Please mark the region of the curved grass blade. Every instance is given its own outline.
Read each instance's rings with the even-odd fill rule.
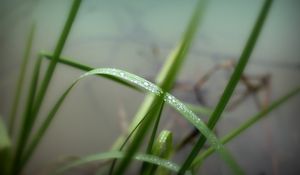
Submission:
[[[32,141],[26,152],[25,156],[22,160],[27,160],[31,155],[37,145],[40,141],[45,132],[49,126],[54,116],[65,98],[78,81],[85,77],[98,74],[101,75],[108,75],[125,80],[131,83],[137,87],[143,90],[152,94],[163,98],[168,104],[179,112],[186,119],[198,129],[208,140],[213,147],[219,152],[221,156],[230,166],[232,168],[236,170],[236,164],[233,159],[226,150],[217,138],[207,127],[203,121],[194,114],[194,113],[175,97],[168,93],[165,94],[159,87],[148,81],[140,77],[130,73],[121,70],[110,68],[99,68],[101,69],[96,69],[88,72],[79,77],[64,93],[59,99],[54,106],[50,112],[46,119],[42,124],[42,125],[34,136]]]
[[[0,116],[0,168],[0,174],[7,175],[8,175],[9,171],[9,169],[11,161],[12,146],[10,138],[9,138],[7,130],[4,123],[2,119],[2,116]]]
[[[206,6],[207,0],[198,0],[196,7],[194,11],[187,27],[183,35],[181,40],[170,54],[167,59],[157,77],[156,78],[156,83],[160,87],[166,92],[170,91],[174,83],[176,78],[179,73],[188,52],[192,44],[193,40],[202,18]],[[152,95],[148,95],[144,100],[136,115],[133,120],[128,129],[130,132],[134,128],[141,119],[147,114],[155,100]],[[118,147],[124,141],[124,136],[120,136],[116,141],[112,147]]]
[[[221,116],[236,86],[239,81],[244,70],[246,66],[250,56],[255,46],[257,40],[266,18],[272,3],[272,0],[265,0],[263,6],[254,26],[244,49],[241,56],[240,57],[235,69],[217,105],[208,122],[208,127],[212,130]],[[200,137],[197,142],[194,146],[193,149],[183,164],[179,174],[181,174],[185,172],[190,166],[194,159],[197,155],[203,146],[206,140],[206,138],[204,137]]]
[[[93,155],[84,157],[81,160],[75,161],[59,169],[52,174],[60,174],[72,168],[89,163],[102,160],[111,159],[115,158],[120,159],[124,158],[125,154],[126,153],[115,151],[111,151],[113,152],[107,152]],[[177,164],[172,162],[168,160],[163,159],[153,155],[142,154],[138,154],[134,156],[134,159],[139,161],[143,161],[166,168],[167,169],[174,172],[178,172],[179,168],[179,167]],[[187,172],[187,174],[190,174],[190,172]]]
[[[92,67],[72,60],[74,60],[74,59],[69,57],[61,56],[58,61],[63,64],[86,72],[94,69],[96,69]],[[187,103],[184,104],[189,108],[195,113],[201,114],[206,116],[210,116],[212,114],[213,110],[207,107],[202,106],[197,104],[198,105]],[[114,81],[116,81],[123,85],[138,91],[140,91],[141,90],[137,88],[131,84],[119,79],[114,79]],[[40,51],[40,55],[49,60],[50,60],[54,57],[53,56],[51,53],[44,51]],[[113,79],[112,75],[108,78]]]
[[[58,59],[62,51],[67,38],[70,31],[78,10],[81,3],[81,0],[74,0],[70,11],[64,27],[56,46],[54,51],[54,55],[48,67],[45,75],[41,85],[39,89],[35,100],[34,103],[30,118],[28,119],[26,127],[22,128],[20,134],[21,134],[20,138],[17,142],[16,155],[15,153],[14,164],[14,169],[15,173],[13,174],[17,174],[20,169],[21,168],[18,168],[20,162],[20,157],[23,153],[24,148],[26,145],[29,136],[34,124],[41,105],[45,96],[49,84],[53,74],[58,61]]]
[[[96,69],[92,67],[72,60],[75,60],[71,58],[68,58],[63,56],[59,58],[58,62],[71,67],[84,71],[90,71],[94,69]],[[126,82],[121,79],[117,79],[111,76],[107,75],[107,78],[112,79],[125,86],[132,88],[132,89],[140,91],[141,90],[137,88],[131,84]],[[38,54],[49,60],[53,59],[53,55],[48,52],[44,51],[42,51]]]
[[[246,130],[252,126],[261,119],[265,117],[271,112],[279,107],[285,103],[291,98],[296,95],[300,92],[300,87],[297,88],[291,91],[287,94],[283,96],[277,100],[273,102],[270,106],[263,110],[258,113],[249,119],[239,127],[235,129],[221,139],[221,142],[224,144],[228,143],[230,141],[238,136]],[[196,157],[192,165],[192,167],[196,167],[194,168],[200,167],[200,166],[204,159],[205,159],[209,156],[215,151],[214,148],[210,147],[210,148],[204,151],[203,153]]]
[[[21,64],[20,72],[18,78],[15,94],[11,110],[9,118],[9,134],[12,135],[13,135],[13,133],[15,122],[16,115],[18,108],[20,100],[21,91],[26,73],[26,70],[32,46],[35,30],[35,24],[32,24],[28,37],[26,45],[25,54],[24,52],[23,60]]]

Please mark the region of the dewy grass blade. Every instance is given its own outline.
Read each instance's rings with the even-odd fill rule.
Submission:
[[[206,6],[206,0],[198,0],[195,11],[193,13],[191,19],[187,28],[181,40],[178,44],[176,48],[172,51],[156,79],[156,84],[158,84],[165,92],[169,92],[174,83],[175,80],[183,64],[187,54],[189,50],[193,40],[202,17],[203,17],[203,13]],[[145,115],[148,112],[154,101],[153,96],[148,95],[145,99],[136,115],[133,120],[128,129],[129,133]],[[116,141],[113,147],[118,147],[124,141],[124,136],[121,135]]]
[[[215,109],[208,122],[208,128],[213,129],[219,119],[227,104],[238,82],[239,81],[244,69],[246,66],[253,49],[254,49],[255,45],[268,13],[272,3],[272,0],[265,0],[264,4],[259,15],[253,28],[250,36],[248,40],[237,65],[219,101]],[[206,138],[204,137],[200,137],[196,144],[194,145],[193,149],[188,157],[183,164],[179,174],[181,174],[185,172],[190,166],[194,159],[197,155],[203,146],[206,140]]]
[[[70,31],[81,2],[81,0],[74,0],[67,20],[64,27],[57,44],[54,53],[53,58],[50,63],[47,69],[46,73],[39,90],[36,97],[31,114],[30,119],[28,119],[28,123],[25,128],[21,128],[21,136],[17,143],[17,146],[14,163],[14,168],[16,172],[19,171],[18,165],[20,160],[20,156],[22,155],[23,149],[25,146],[33,126],[38,113],[40,107],[44,98],[54,71],[58,61],[60,55],[62,51],[68,35]]]
[[[93,155],[84,157],[77,161],[75,161],[64,166],[53,173],[54,174],[56,175],[61,174],[70,169],[82,165],[93,162],[102,160],[113,159],[115,158],[120,159],[124,158],[125,154],[126,153],[115,151],[110,151],[112,152],[107,152]],[[175,163],[172,162],[168,160],[163,159],[153,155],[141,154],[137,154],[133,157],[135,160],[147,162],[158,166],[163,167],[174,172],[178,172],[179,168],[179,166]],[[190,174],[190,172],[187,172],[187,174]]]
[[[28,159],[31,155],[40,141],[42,137],[45,133],[57,111],[65,98],[78,81],[85,77],[93,75],[108,75],[113,76],[117,78],[125,80],[134,85],[142,90],[150,93],[156,96],[161,96],[164,94],[164,100],[172,107],[182,114],[182,116],[186,119],[198,129],[208,140],[215,149],[219,152],[222,157],[227,163],[232,165],[234,161],[217,138],[207,127],[203,121],[194,114],[194,113],[175,97],[168,93],[164,93],[162,89],[150,82],[140,77],[130,73],[121,70],[110,68],[99,68],[101,69],[96,69],[88,72],[79,77],[64,93],[59,99],[54,106],[40,128],[38,130],[32,141],[25,154],[24,160]],[[108,76],[103,76],[106,78]]]
[[[188,103],[185,103],[185,105],[195,113],[204,115],[205,116],[210,116],[212,114],[213,110],[207,107],[202,106],[197,104],[197,105],[192,104]]]
[[[13,133],[15,122],[16,115],[18,108],[19,105],[21,92],[24,80],[26,74],[26,70],[32,46],[35,30],[35,24],[33,24],[29,33],[26,45],[25,54],[24,52],[23,60],[21,64],[20,72],[17,83],[16,88],[15,94],[11,110],[9,120],[9,134],[12,135],[13,135]]]
[[[289,100],[291,98],[296,95],[300,92],[300,87],[297,88],[291,91],[287,94],[275,101],[267,108],[261,111],[249,119],[239,127],[235,129],[231,132],[222,138],[221,141],[224,144],[228,143],[230,141],[235,138],[242,133],[247,129],[252,126],[261,119],[265,117],[271,112],[279,107]],[[199,167],[203,160],[213,153],[215,151],[214,148],[211,147],[204,152],[195,159],[192,165],[192,167],[196,167],[195,168]]]
[[[70,66],[77,69],[84,71],[90,71],[94,69],[96,69],[92,67],[87,65],[86,65],[73,61],[75,59],[63,57],[60,57],[58,61],[59,62],[65,65]],[[127,82],[120,79],[115,79],[115,81],[117,81],[121,84],[125,86],[129,87],[136,90],[140,90],[134,86]],[[39,53],[41,54],[40,55],[50,60],[53,58],[53,55],[47,52],[43,51]],[[111,79],[115,78],[111,76],[107,76]]]

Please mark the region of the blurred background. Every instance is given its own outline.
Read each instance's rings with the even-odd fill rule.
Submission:
[[[82,4],[62,54],[93,67],[112,67],[125,70],[153,81],[169,53],[180,39],[195,6],[196,1],[164,0],[159,1],[141,0],[85,0]],[[90,77],[80,83],[67,98],[25,172],[29,174],[43,174],[55,163],[64,160],[68,156],[81,156],[108,150],[118,136],[130,121],[138,109],[145,95],[105,79],[97,77]],[[240,0],[225,1],[211,0],[206,9],[205,14],[192,48],[184,64],[173,92],[180,99],[195,104],[201,104],[213,108],[221,94],[231,72],[223,69],[212,74],[208,81],[194,91],[197,81],[216,66],[239,58],[262,4],[261,0],[244,1]],[[0,0],[0,114],[7,117],[10,110],[21,61],[30,27],[35,22],[36,28],[33,48],[23,91],[26,93],[36,56],[39,50],[53,51],[69,10],[72,0]],[[276,174],[300,174],[300,146],[299,109],[300,99],[298,95],[227,145],[244,170],[249,174],[261,175]],[[245,72],[246,77],[269,77],[269,91],[257,93],[262,100],[265,94],[270,94],[269,99],[271,101],[283,95],[300,84],[300,37],[299,33],[300,23],[300,0],[275,0],[260,37]],[[66,88],[83,72],[67,66],[59,65],[56,70],[39,116],[40,120]],[[259,110],[255,99],[248,97],[227,113],[221,120],[216,129],[217,133],[220,137],[236,127]],[[162,128],[170,129],[174,134],[176,144],[192,130],[192,126],[187,123],[173,110],[165,108]],[[200,171],[203,174],[231,174],[220,158],[216,154],[207,159]],[[185,157],[191,146],[187,145],[178,156]],[[245,89],[241,84],[236,91],[237,95]],[[44,59],[43,70],[46,68],[48,61]],[[87,170],[79,170],[80,174],[85,174]],[[21,103],[19,115],[23,112]],[[176,158],[179,164],[183,159]],[[177,127],[182,127],[179,133]]]

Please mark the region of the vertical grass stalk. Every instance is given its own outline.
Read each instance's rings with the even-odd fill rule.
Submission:
[[[143,122],[140,127],[139,127],[137,132],[134,136],[134,138],[132,142],[129,146],[126,152],[124,157],[121,161],[119,165],[116,169],[115,175],[121,175],[125,173],[125,171],[129,165],[133,157],[137,151],[143,140],[154,118],[159,114],[163,107],[164,103],[163,96],[161,97],[155,98],[155,102],[153,105],[150,109],[151,109],[148,114],[144,116],[145,118]]]
[[[153,145],[156,137],[156,135],[158,128],[161,116],[163,109],[163,104],[162,107],[159,112],[156,118],[155,117],[155,121],[152,131],[148,144],[146,152],[147,154],[151,154],[153,149]],[[141,172],[141,174],[145,174],[143,172],[149,171],[150,168],[148,163],[144,162],[142,165]]]
[[[38,87],[38,82],[40,74],[41,63],[42,59],[40,56],[36,61],[36,62],[32,76],[31,84],[30,85],[27,100],[25,110],[23,114],[22,122],[23,126],[21,127],[25,127],[24,125],[30,116],[32,111],[33,103],[34,99],[36,95],[36,91]],[[20,165],[19,167],[21,168],[22,166]]]
[[[36,118],[41,105],[44,98],[54,71],[58,61],[60,55],[62,51],[71,28],[81,3],[81,0],[74,0],[71,9],[64,27],[54,51],[53,59],[51,61],[47,69],[46,73],[36,97],[30,117],[25,123],[24,127],[22,127],[19,138],[17,143],[17,147],[15,156],[14,165],[14,167],[16,173],[20,170],[17,167],[20,162],[20,158],[25,147]]]
[[[15,120],[19,104],[20,100],[21,92],[24,80],[26,73],[27,66],[30,55],[31,50],[32,48],[32,44],[34,36],[35,30],[35,24],[32,24],[30,31],[28,35],[26,46],[23,58],[21,65],[20,72],[19,74],[15,92],[14,94],[15,94],[11,110],[9,118],[9,125],[8,123],[9,129],[9,133],[12,137],[14,128],[15,122]]]
[[[238,63],[220,99],[217,105],[208,122],[208,128],[213,129],[219,119],[227,104],[245,68],[248,62],[250,56],[254,48],[266,18],[272,3],[272,0],[265,0],[264,4],[259,15],[253,28],[251,34],[241,55]],[[197,155],[203,146],[206,140],[205,136],[200,136],[199,140],[197,141],[188,157],[183,164],[180,171],[179,170],[179,174],[184,174],[184,173],[190,166],[194,159]]]
[[[156,79],[156,83],[166,92],[170,91],[179,72],[181,68],[192,43],[193,39],[195,38],[196,32],[203,16],[203,13],[206,6],[207,0],[198,0],[195,11],[193,13],[190,21],[181,40],[178,44],[176,48],[172,51],[161,70]],[[129,133],[148,112],[153,104],[155,100],[153,96],[147,95],[145,99],[129,127]],[[113,148],[117,148],[124,140],[124,136],[120,136],[117,140],[113,146]]]

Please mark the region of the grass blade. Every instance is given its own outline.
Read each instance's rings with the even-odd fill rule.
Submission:
[[[22,123],[24,128],[25,127],[26,127],[28,119],[30,118],[33,106],[34,99],[36,94],[36,90],[38,89],[38,82],[40,74],[41,62],[42,59],[40,58],[39,57],[36,61],[33,73],[32,74],[32,78],[28,94],[25,110]]]
[[[28,37],[26,45],[26,47],[21,65],[20,72],[19,74],[15,92],[14,94],[15,94],[11,110],[9,118],[9,134],[12,135],[13,135],[13,133],[15,122],[16,115],[18,108],[20,100],[21,91],[26,73],[26,70],[32,46],[35,30],[35,25],[34,23],[31,27]]]
[[[41,63],[42,59],[43,58],[39,57],[36,62],[32,76],[32,78],[28,94],[25,110],[23,114],[24,114],[22,120],[22,128],[26,127],[29,118],[30,118],[33,106],[33,102],[36,94],[36,91],[38,87],[38,81],[40,73]],[[21,166],[18,168],[22,168],[22,163],[18,166]],[[19,157],[19,159],[21,158],[21,154]],[[21,160],[17,160],[15,160],[18,162]]]
[[[235,129],[221,139],[221,142],[224,144],[228,143],[230,141],[238,136],[242,133],[247,129],[254,125],[256,123],[261,119],[265,117],[274,110],[278,108],[285,103],[291,98],[294,96],[296,96],[300,91],[300,87],[297,88],[291,91],[287,94],[283,96],[277,100],[273,102],[270,106],[265,109],[264,109],[249,119],[239,127]],[[201,154],[202,155],[197,156],[192,165],[192,167],[199,167],[201,163],[201,162],[215,151],[214,148],[211,147]]]
[[[132,159],[142,143],[143,140],[146,135],[148,130],[156,116],[161,112],[164,104],[164,102],[162,98],[156,98],[155,102],[152,107],[148,114],[143,118],[145,118],[144,121],[139,128],[132,142],[129,146],[126,152],[124,157],[121,161],[119,166],[116,169],[115,175],[120,175],[124,174],[126,169],[129,165]]]
[[[169,159],[170,155],[171,157],[172,149],[172,134],[170,131],[164,130],[163,130],[155,141],[153,145],[152,149],[150,153],[152,155],[157,156],[164,159]],[[157,173],[155,173],[158,167],[159,166],[146,164],[148,165],[142,173],[144,175],[150,175],[155,174]],[[158,170],[159,173],[158,174],[168,174],[165,170],[160,167]]]
[[[162,106],[159,110],[159,112],[157,116],[155,117],[157,118],[152,118],[155,120],[154,127],[153,127],[149,142],[148,143],[147,149],[146,152],[147,154],[151,154],[152,153],[153,145],[154,144],[156,135],[158,128],[161,116],[161,114],[163,110],[163,105],[165,104],[162,104]],[[146,169],[150,170],[149,169],[148,164],[144,162],[141,169],[141,173],[146,172],[144,171],[148,171]]]
[[[7,175],[8,175],[9,171],[9,169],[11,161],[11,155],[12,147],[10,138],[9,138],[7,130],[4,123],[2,119],[2,116],[0,116],[0,168],[0,174]]]
[[[29,89],[28,95],[27,97],[25,110],[22,117],[21,126],[23,128],[25,128],[31,115],[32,110],[33,106],[34,99],[36,94],[36,91],[38,87],[38,81],[40,73],[41,63],[42,58],[38,58],[36,61],[33,73],[32,74],[32,78]],[[17,168],[15,167],[13,167],[20,163],[16,163],[19,162],[20,162],[21,157],[21,153],[19,149],[18,151],[17,149],[14,162],[15,164],[12,168],[16,170]],[[20,140],[22,135],[20,133],[18,139]]]
[[[207,107],[202,106],[197,104],[197,105],[192,104],[188,103],[185,103],[185,105],[195,113],[200,114],[206,116],[210,116],[212,114],[213,110]]]
[[[138,124],[131,132],[127,137],[124,142],[118,150],[119,151],[121,152],[131,137],[138,128],[142,123],[145,119],[147,117],[144,117]],[[117,161],[117,159],[114,159],[112,163],[109,171],[109,175],[112,175],[113,173],[114,168]]]
[[[165,92],[169,92],[172,87],[177,76],[179,72],[189,50],[198,27],[203,15],[204,10],[206,6],[206,0],[198,0],[195,11],[193,13],[190,21],[181,40],[178,44],[176,48],[172,51],[161,70],[156,79],[156,84],[158,84]],[[140,108],[129,127],[128,129],[130,132],[148,112],[150,108],[155,101],[153,96],[148,95],[145,99]],[[118,147],[124,141],[124,136],[120,136],[116,141],[113,147]]]
[[[219,119],[227,104],[244,70],[246,66],[253,49],[254,49],[255,45],[268,13],[272,3],[272,0],[265,0],[264,4],[259,15],[253,28],[251,34],[241,55],[234,71],[221,97],[215,109],[208,122],[208,128],[213,129]],[[197,155],[203,146],[206,140],[206,138],[204,137],[200,137],[196,144],[194,145],[193,149],[186,160],[184,162],[179,174],[183,174],[190,166],[194,159]]]
[[[120,159],[124,158],[125,154],[126,153],[115,151],[110,151],[112,152],[107,152],[93,155],[84,157],[77,161],[75,161],[57,170],[54,174],[59,174],[63,173],[68,170],[75,167],[89,163],[102,160],[111,159],[115,158]],[[142,154],[138,154],[134,156],[134,159],[140,161],[144,161],[158,166],[163,167],[174,172],[178,172],[179,168],[179,166],[175,163],[172,162],[168,160],[163,159],[153,155]],[[188,171],[187,174],[190,174]]]
[[[54,71],[58,61],[58,59],[62,51],[67,38],[70,31],[81,2],[81,0],[74,0],[71,9],[64,27],[54,51],[54,55],[47,69],[46,73],[36,97],[31,114],[31,115],[27,122],[28,122],[26,126],[22,128],[20,134],[21,134],[20,138],[17,143],[17,146],[14,163],[15,175],[19,170],[18,166],[20,159],[21,154],[22,156],[23,149],[25,146],[33,126],[38,113],[40,107],[44,98]]]
[[[142,90],[150,93],[154,95],[159,97],[163,97],[164,101],[168,103],[172,107],[182,114],[182,116],[197,128],[204,136],[208,138],[208,140],[215,149],[219,152],[221,156],[231,167],[235,164],[233,159],[217,138],[207,127],[203,121],[194,114],[194,113],[175,97],[168,93],[163,92],[163,90],[157,86],[150,82],[140,77],[130,73],[121,70],[110,68],[100,68],[88,72],[79,77],[64,93],[56,103],[50,112],[46,119],[42,124],[42,125],[34,136],[33,140],[27,150],[26,155],[30,156],[33,151],[40,141],[43,135],[44,135],[52,120],[63,101],[70,91],[75,85],[78,82],[82,79],[88,76],[95,75],[108,75],[113,76],[117,78],[125,80],[134,85]]]
[[[75,59],[64,57],[60,57],[58,61],[58,62],[71,67],[81,70],[86,72],[94,69],[96,69],[92,67],[84,64],[73,61]],[[139,91],[140,91],[139,89],[129,83],[126,82],[121,79],[117,79],[112,76],[107,75],[107,76],[109,79],[113,79],[123,85]],[[41,54],[40,55],[49,60],[53,59],[53,55],[47,52],[43,51],[39,53]]]

